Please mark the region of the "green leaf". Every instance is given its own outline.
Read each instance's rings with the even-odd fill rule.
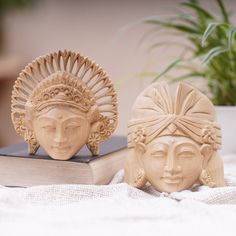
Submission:
[[[220,54],[228,51],[228,47],[224,46],[218,46],[213,48],[204,56],[204,57],[202,61],[202,64],[207,64],[215,57]]]
[[[167,28],[171,28],[176,30],[188,33],[196,33],[194,34],[200,33],[197,30],[188,26],[181,24],[172,23],[158,20],[146,20],[145,23],[149,24],[153,24],[160,25]]]
[[[199,28],[199,26],[197,22],[193,18],[190,14],[177,14],[175,18],[173,19],[176,20],[180,20],[185,23],[191,25],[195,28]]]
[[[204,33],[203,34],[201,42],[201,45],[202,47],[205,46],[206,41],[211,34],[216,28],[216,27],[221,26],[227,26],[229,25],[224,23],[218,22],[213,22],[209,24],[208,25]]]
[[[156,25],[158,21],[168,22],[168,23],[172,21],[177,19],[179,17],[183,17],[181,18],[185,17],[183,16],[173,14],[169,15],[161,15],[155,16],[155,15],[147,17],[142,18],[136,21],[129,23],[125,25],[116,32],[115,38],[119,38],[132,29],[139,25],[147,23],[148,24],[152,24]],[[160,26],[162,25],[160,24],[159,24]]]
[[[184,2],[180,4],[182,5],[190,8],[198,13],[203,14],[206,18],[213,19],[215,18],[207,11],[200,6],[195,3],[185,2]]]
[[[233,47],[235,37],[236,31],[236,26],[231,26],[228,32],[228,47],[230,51]]]
[[[229,15],[224,6],[224,4],[222,0],[217,0],[217,2],[219,6],[223,17],[223,21],[226,23],[229,23]]]
[[[170,18],[174,16],[172,15],[162,15],[158,16],[151,16],[142,18],[135,21],[127,24],[120,28],[116,33],[115,38],[119,38],[132,29],[133,29],[137,26],[143,24],[147,21],[150,20],[150,21],[153,20],[167,20],[172,19]]]
[[[194,51],[194,47],[193,49],[192,47],[180,42],[172,41],[161,41],[157,43],[155,43],[151,45],[147,48],[147,51],[150,52],[154,49],[164,46],[168,46],[169,47],[171,46],[177,48],[175,47],[179,47],[192,52]]]
[[[181,59],[179,59],[173,62],[168,66],[159,74],[154,78],[152,82],[154,82],[164,75],[168,72],[179,63],[181,62]]]

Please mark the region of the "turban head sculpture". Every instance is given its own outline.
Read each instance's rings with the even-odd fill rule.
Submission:
[[[99,144],[110,136],[116,128],[117,122],[117,99],[114,87],[107,73],[100,67],[90,60],[77,53],[65,50],[43,56],[38,58],[28,65],[25,68],[20,74],[15,83],[12,95],[12,119],[16,132],[21,135],[28,144],[28,149],[30,154],[35,154],[40,145],[53,159],[64,160],[68,160],[81,149],[85,143],[94,156],[99,153]]]
[[[175,96],[172,96],[168,83],[154,83],[147,88],[137,97],[132,110],[132,117],[128,125],[128,144],[129,152],[125,170],[125,181],[130,184],[138,188],[142,188],[146,183],[150,183],[155,189],[161,192],[172,192],[179,191],[190,188],[193,184],[202,184],[211,187],[215,187],[224,186],[223,164],[217,152],[221,144],[221,135],[220,128],[216,122],[214,106],[208,98],[199,91],[188,84],[180,83],[176,90]]]

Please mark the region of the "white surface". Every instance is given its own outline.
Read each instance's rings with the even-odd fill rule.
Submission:
[[[0,187],[0,235],[6,236],[11,235],[35,235],[33,236],[42,235],[67,235],[71,236],[76,235],[143,235],[208,235],[236,235],[235,218],[236,220],[236,178],[234,174],[236,171],[236,156],[226,156],[226,177],[228,187],[211,189],[204,186],[181,192],[169,194],[156,192],[151,187],[147,187],[144,192],[121,182],[123,171],[119,172],[113,180],[112,184],[107,186],[77,185],[45,186],[38,186],[25,189],[19,188],[10,188]]]
[[[235,137],[236,131],[236,106],[216,106],[216,109],[217,119],[221,127],[222,137],[222,146],[220,152],[223,155],[232,153],[236,153]]]

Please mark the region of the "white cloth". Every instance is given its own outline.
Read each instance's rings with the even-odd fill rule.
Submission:
[[[71,236],[78,235],[112,235],[130,235],[182,235],[236,235],[236,175],[236,156],[231,156],[227,162],[226,158],[226,182],[228,186],[221,188],[216,188],[212,189],[205,186],[197,186],[189,190],[169,194],[156,192],[151,186],[146,187],[143,191],[134,188],[126,184],[121,182],[123,175],[123,171],[121,171],[115,176],[110,185],[104,186],[82,185],[65,185],[37,186],[29,188],[12,188],[0,187],[0,236],[17,235],[31,236],[46,235],[67,235]]]

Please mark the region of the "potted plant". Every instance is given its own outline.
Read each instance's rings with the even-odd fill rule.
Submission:
[[[236,147],[233,142],[236,129],[236,77],[236,47],[235,40],[236,28],[230,21],[230,16],[224,5],[223,0],[214,0],[219,10],[217,16],[209,10],[202,6],[198,0],[189,0],[181,3],[181,6],[190,10],[188,13],[184,12],[178,13],[173,16],[164,18],[159,16],[144,19],[143,23],[153,26],[154,30],[164,29],[166,33],[176,33],[183,38],[183,43],[180,45],[185,53],[178,54],[178,59],[173,62],[163,71],[157,75],[153,81],[155,81],[164,76],[171,79],[171,81],[178,81],[187,79],[200,78],[207,86],[209,93],[209,97],[216,106],[218,119],[222,127],[223,135],[223,144],[222,153],[236,153]],[[182,75],[175,77],[171,77],[168,72],[174,67],[179,68],[185,71]],[[152,49],[168,44],[168,42],[160,42],[158,35],[155,42],[149,47]]]

